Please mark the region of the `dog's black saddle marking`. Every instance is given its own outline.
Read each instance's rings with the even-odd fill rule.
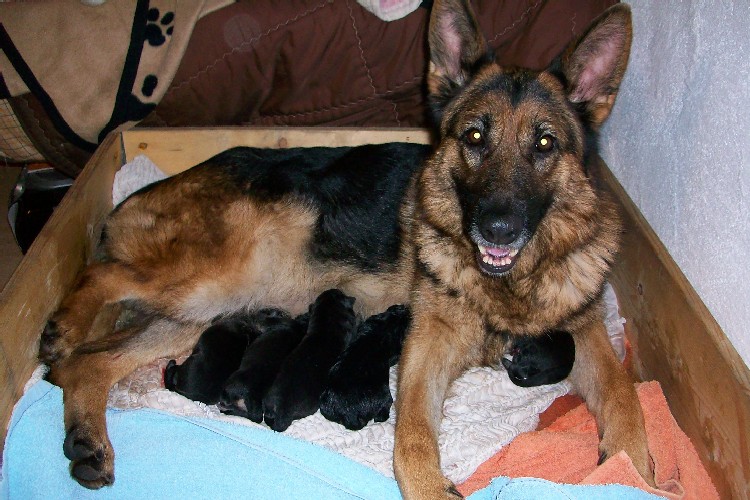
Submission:
[[[348,262],[366,271],[379,270],[398,259],[401,241],[398,216],[402,200],[412,178],[430,151],[430,146],[402,143],[331,148],[322,147],[278,149],[265,149],[242,147],[230,149],[209,160],[212,168],[223,168],[236,186],[243,186],[249,196],[270,201],[290,195],[298,196],[320,211],[311,250],[315,258]]]

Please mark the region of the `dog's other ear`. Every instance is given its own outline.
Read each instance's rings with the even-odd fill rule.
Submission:
[[[492,59],[487,49],[487,44],[468,0],[436,0],[433,4],[429,27],[428,40],[430,52],[430,63],[427,78],[427,84],[434,111],[438,118],[444,106],[467,81],[478,65],[486,60]]]
[[[549,70],[562,76],[567,84],[568,99],[582,111],[593,128],[597,130],[609,115],[613,105],[627,66],[632,36],[631,12],[628,5],[620,3],[610,8],[596,19],[584,34],[578,39],[570,44],[565,50],[552,64]]]

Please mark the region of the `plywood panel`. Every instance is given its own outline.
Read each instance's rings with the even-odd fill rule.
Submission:
[[[713,479],[722,498],[746,499],[750,497],[750,444],[747,439],[750,428],[750,371],[653,231],[612,174],[603,166],[603,178],[623,207],[625,230],[622,252],[613,271],[612,282],[617,291],[623,316],[627,319],[626,328],[634,347],[635,368],[643,380],[659,380],[675,418],[694,444]]]
[[[55,309],[64,292],[71,287],[79,271],[93,251],[94,235],[99,235],[99,226],[111,208],[111,189],[114,173],[122,162],[122,150],[119,135],[111,135],[99,148],[32,245],[0,295],[0,409],[0,424],[4,434],[13,406],[21,395],[24,386],[37,364],[38,340],[49,313]]]
[[[326,146],[348,146],[394,142],[429,143],[430,137],[429,132],[423,129],[377,129],[317,128],[268,128],[174,129],[142,129],[132,130],[122,133],[126,159],[130,161],[139,154],[145,155],[164,172],[171,175],[195,165],[226,149],[237,146],[267,147],[272,148]]]

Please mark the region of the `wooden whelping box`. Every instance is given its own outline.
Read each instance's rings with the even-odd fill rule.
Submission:
[[[675,418],[695,445],[722,498],[750,498],[750,371],[629,197],[602,162],[601,175],[620,203],[626,226],[622,249],[611,277],[633,349],[633,371],[638,378],[660,382]],[[48,316],[53,312],[94,250],[104,219],[112,207],[112,186],[116,170],[139,154],[146,155],[167,174],[174,174],[238,144],[259,147],[339,146],[389,142],[430,142],[429,132],[417,129],[273,128],[233,128],[187,129],[143,129],[110,134],[102,143],[33,244],[0,295],[0,414],[4,438],[12,409],[37,363],[38,339]]]

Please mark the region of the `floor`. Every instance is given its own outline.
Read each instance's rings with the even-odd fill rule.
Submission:
[[[21,171],[20,167],[0,165],[0,265],[0,286],[4,288],[5,285],[20,262],[23,256],[13,236],[7,217],[8,206],[11,192]]]

